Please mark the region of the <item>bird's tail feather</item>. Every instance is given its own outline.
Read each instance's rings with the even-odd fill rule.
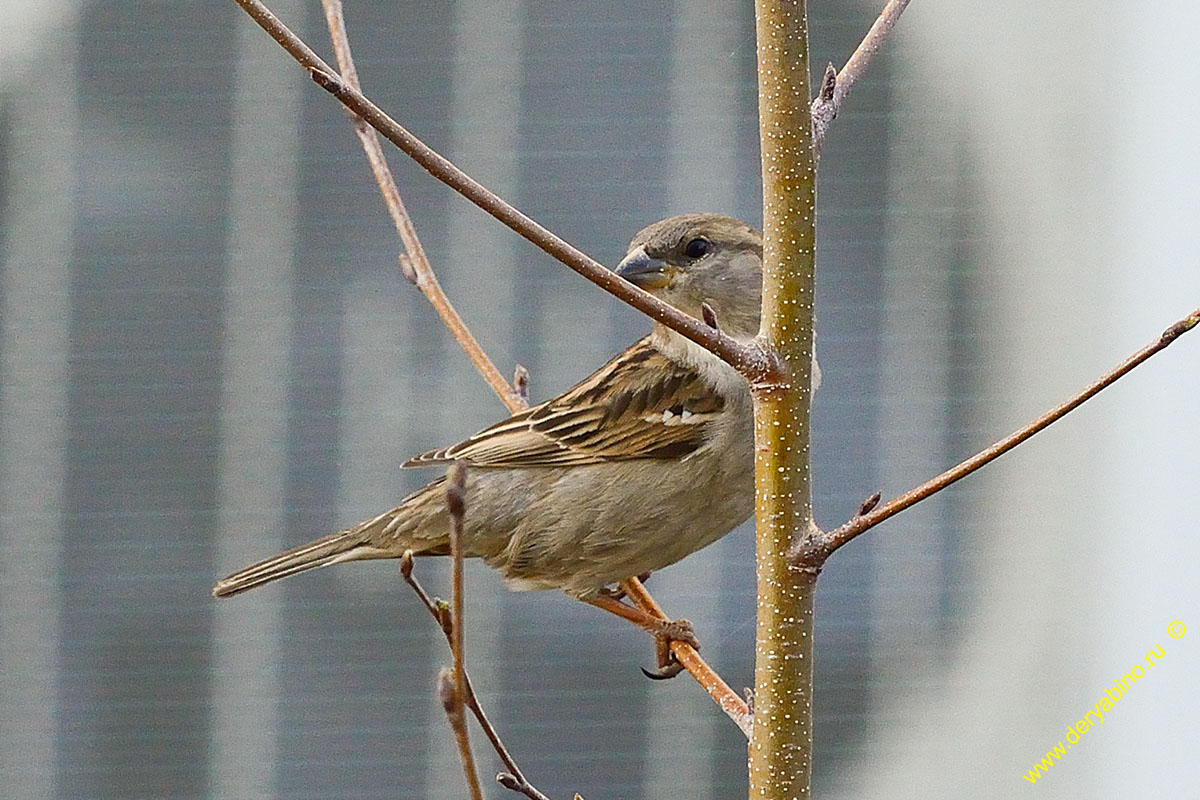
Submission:
[[[434,542],[405,545],[407,529],[416,521],[411,512],[420,492],[399,507],[344,531],[319,539],[269,558],[238,571],[220,580],[213,589],[214,597],[229,597],[267,583],[305,571],[347,561],[400,557],[408,546],[422,552],[438,552]]]

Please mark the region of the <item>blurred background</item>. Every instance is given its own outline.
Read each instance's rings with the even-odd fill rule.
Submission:
[[[461,438],[505,413],[419,294],[397,276],[397,242],[343,111],[232,3],[0,0],[0,623],[0,778],[10,798],[462,798],[462,775],[431,684],[449,654],[391,561],[326,569],[219,603],[208,594],[215,579],[249,562],[382,512],[434,475],[398,469],[405,457]],[[1075,391],[1200,304],[1199,62],[1192,43],[1200,8],[1189,2],[918,2],[852,95],[823,150],[819,199],[818,348],[825,376],[814,417],[815,507],[821,525],[838,525],[874,490],[889,498],[962,459]],[[1200,797],[1193,728],[1200,701],[1199,559],[1200,334],[1191,335],[1053,429],[968,480],[856,541],[828,564],[819,593],[816,788],[822,798],[1007,796],[1026,789],[1026,772],[1154,644],[1167,654],[1037,785],[1041,797]],[[760,222],[752,5],[748,2],[350,2],[345,10],[365,91],[411,130],[540,221],[610,265],[641,226],[672,213],[712,209]],[[689,678],[650,683],[651,640],[625,624],[555,593],[510,594],[492,572],[472,564],[467,601],[469,663],[482,697],[530,780],[554,798],[744,797],[745,740]],[[647,329],[642,320],[393,154],[399,184],[439,277],[502,371],[528,366],[535,401],[567,388]],[[649,582],[668,612],[694,620],[707,656],[735,688],[753,684],[753,532],[742,529]],[[878,11],[878,2],[811,2],[813,68],[843,63]],[[330,53],[318,1],[278,0],[271,7],[324,54]],[[416,572],[433,593],[448,594],[444,564],[419,561]],[[500,766],[474,735],[485,780]],[[1194,628],[1181,640],[1165,634],[1172,619]]]

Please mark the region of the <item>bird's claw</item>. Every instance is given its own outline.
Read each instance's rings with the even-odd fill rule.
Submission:
[[[665,680],[675,677],[686,669],[672,651],[670,645],[672,641],[682,641],[698,651],[701,646],[694,633],[693,625],[685,619],[671,621],[663,620],[659,631],[655,633],[658,667],[653,670],[641,669],[648,678],[655,680]]]
[[[684,665],[674,659],[672,663],[649,670],[645,668],[640,669],[646,677],[653,680],[665,680],[673,678],[685,670]]]

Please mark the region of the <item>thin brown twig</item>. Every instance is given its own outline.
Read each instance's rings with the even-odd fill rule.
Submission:
[[[437,676],[437,689],[439,698],[452,730],[459,750],[472,800],[482,800],[482,792],[469,743],[469,738],[463,710],[463,698],[455,683],[454,671],[444,667]]]
[[[463,668],[463,702],[472,712],[507,771],[497,776],[497,781],[508,788],[526,795],[531,800],[550,800],[527,780],[487,716],[473,689],[469,673]],[[413,573],[414,560],[412,551],[408,551],[401,557],[399,568],[402,578],[413,590],[422,604],[438,624],[449,644],[453,647],[452,624],[449,606],[428,594]]]
[[[425,295],[446,326],[488,384],[513,414],[527,407],[518,391],[505,380],[460,316],[443,290],[429,262],[387,163],[377,133],[360,117],[351,113],[354,130],[360,141],[404,249],[399,258],[400,272]],[[342,0],[321,0],[342,79],[356,91],[361,91],[342,12]]]
[[[401,275],[421,290],[480,373],[513,414],[529,406],[524,385],[509,385],[479,344],[440,286],[421,244],[384,155],[377,134],[357,115],[351,114],[354,127],[404,248],[397,258]],[[470,707],[502,760],[516,775],[501,773],[498,779],[503,785],[509,779],[532,800],[548,800],[524,779],[477,700],[465,669],[463,635],[461,534],[462,530],[464,476],[460,466],[457,474],[451,477],[447,498],[453,521],[451,548],[454,559],[453,605],[448,614],[442,614],[415,581],[411,579],[411,555],[406,578],[438,621],[450,644],[454,661],[453,684],[448,685],[444,671],[439,677],[439,694],[455,734],[472,796],[481,797],[481,791],[462,711],[464,702]],[[339,68],[347,81],[358,90],[360,86],[351,51],[340,0],[321,0]]]
[[[330,67],[258,0],[237,0],[238,4],[270,35],[302,65],[309,69],[311,77],[369,125],[398,147],[431,174],[542,250],[606,291],[717,355],[737,369],[752,385],[769,386],[785,381],[778,360],[756,343],[742,343],[633,285],[548,230],[472,178],[392,119]]]
[[[524,795],[532,800],[548,800],[550,799],[522,778],[518,776],[509,773],[501,772],[496,777],[497,782],[506,788]],[[576,800],[582,800],[577,793],[575,796]]]
[[[936,493],[998,458],[1057,421],[1146,361],[1169,346],[1183,334],[1200,324],[1200,307],[1169,327],[1154,341],[1142,348],[1077,394],[992,445],[932,479],[876,508],[869,500],[863,505],[867,512],[857,514],[844,524],[829,532],[816,531],[802,538],[790,555],[796,568],[808,571],[818,570],[830,554],[859,535],[887,519]]]
[[[670,648],[675,657],[710,696],[718,706],[739,728],[749,738],[752,731],[752,716],[746,703],[699,654],[697,650],[685,642],[676,640],[670,642]],[[637,606],[647,613],[664,620],[670,619],[636,576],[621,582],[620,587]]]
[[[460,698],[465,696],[465,651],[464,638],[465,622],[463,606],[464,589],[463,523],[465,511],[466,467],[461,463],[455,463],[448,469],[445,494],[447,508],[451,521],[449,542],[451,558],[452,582],[452,599],[451,612],[453,621],[450,641],[454,664],[455,683]]]
[[[466,468],[460,463],[456,463],[448,469],[445,493],[446,506],[451,519],[450,534],[450,545],[452,569],[452,595],[449,637],[453,660],[453,671],[441,670],[438,680],[438,693],[456,738],[468,785],[474,800],[483,800],[463,711],[466,694],[465,653],[464,637],[465,623],[463,610],[464,598],[462,535],[465,510]]]
[[[821,90],[812,102],[813,142],[814,151],[818,153],[829,128],[854,84],[864,73],[872,57],[882,46],[910,0],[888,0],[877,19],[839,73],[830,65],[827,69]]]

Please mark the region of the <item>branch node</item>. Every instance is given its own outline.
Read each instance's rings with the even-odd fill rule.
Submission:
[[[524,795],[532,800],[550,800],[521,776],[516,775],[506,772],[499,772],[496,777],[497,783],[510,790]],[[582,800],[578,794],[574,796]]]
[[[847,95],[856,81],[863,74],[873,55],[880,49],[910,0],[888,0],[878,17],[839,73],[830,65],[826,70],[818,93],[811,104],[814,152],[819,153],[826,134]]]
[[[336,96],[347,88],[340,75],[315,66],[309,66],[308,71],[311,79],[320,86]]]
[[[461,720],[461,699],[457,692],[452,670],[447,667],[443,667],[436,676],[438,697],[446,714]]]
[[[877,491],[862,502],[858,511],[855,516],[862,517],[874,509],[878,505],[881,500],[881,493]]]
[[[818,96],[823,103],[827,103],[832,102],[837,82],[837,71],[833,63],[828,63],[821,83]]]
[[[529,387],[530,373],[523,365],[517,364],[514,371],[513,386],[518,395],[527,408],[529,404]]]
[[[715,330],[719,330],[719,326],[715,310],[707,302],[701,303],[701,309],[703,321],[711,328]]]
[[[405,253],[398,254],[398,263],[400,272],[403,278],[410,284],[415,286],[419,285],[419,278],[411,258]]]
[[[448,668],[442,668],[437,675],[437,690],[439,699],[446,714],[460,752],[460,756],[470,795],[475,800],[482,800],[482,795],[470,746],[463,705],[463,694],[459,691],[453,671]]]
[[[460,462],[456,462],[449,469],[447,473],[447,485],[445,493],[447,508],[457,525],[461,526],[462,520],[465,514],[466,467]]]
[[[787,555],[789,572],[819,576],[825,562],[834,550],[831,544],[837,529],[831,534],[823,531],[814,525],[805,535],[799,537],[789,550]]]
[[[753,392],[761,392],[768,393],[778,389],[787,388],[790,384],[789,373],[779,353],[771,346],[760,339],[757,339],[746,347],[750,364],[742,373],[747,378]]]
[[[434,607],[438,622],[445,634],[449,637],[453,637],[454,629],[454,622],[452,610],[450,605],[447,601],[435,597],[433,600]]]
[[[1175,323],[1164,331],[1160,338],[1160,344],[1165,346],[1171,343],[1174,339],[1190,330],[1200,323],[1200,309],[1187,317]]]

